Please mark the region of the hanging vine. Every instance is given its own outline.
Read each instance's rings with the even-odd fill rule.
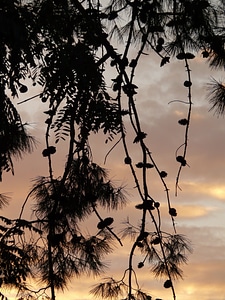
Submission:
[[[218,7],[204,0],[199,1],[111,0],[107,4],[102,1],[57,0],[17,1],[3,1],[0,5],[0,21],[9,25],[1,32],[3,37],[0,45],[3,55],[0,61],[0,81],[1,93],[0,114],[4,122],[0,127],[1,144],[5,145],[4,138],[11,141],[7,150],[1,146],[0,176],[5,170],[14,173],[13,158],[33,149],[34,141],[27,133],[18,113],[5,91],[10,90],[12,98],[28,92],[27,79],[41,88],[41,93],[18,102],[22,105],[38,99],[43,103],[45,118],[45,144],[42,154],[48,165],[48,176],[38,176],[22,207],[19,218],[14,221],[1,217],[1,249],[0,264],[4,270],[4,251],[8,251],[8,262],[15,259],[16,273],[9,262],[0,282],[0,286],[12,285],[31,295],[46,297],[48,289],[52,300],[56,300],[56,290],[65,288],[72,277],[90,273],[99,274],[104,268],[103,257],[112,251],[113,242],[117,241],[121,247],[124,239],[131,236],[132,242],[128,258],[128,266],[119,281],[111,278],[93,288],[92,293],[99,298],[111,299],[120,297],[127,300],[142,299],[149,300],[153,297],[140,289],[136,268],[140,269],[149,263],[151,275],[164,278],[164,288],[171,289],[173,300],[177,299],[174,281],[182,276],[182,264],[186,263],[188,254],[191,250],[189,239],[177,232],[176,224],[177,213],[167,181],[167,171],[158,164],[148,144],[148,132],[144,131],[138,105],[139,89],[135,81],[139,64],[146,54],[157,55],[160,59],[159,68],[163,69],[176,60],[184,61],[184,70],[187,76],[183,84],[187,92],[187,101],[175,100],[185,104],[187,116],[177,122],[184,127],[184,139],[175,151],[175,159],[179,164],[175,184],[175,196],[179,196],[181,171],[188,165],[189,131],[193,104],[191,62],[199,50],[211,64],[220,65],[224,52],[223,44],[217,34],[218,18]],[[105,157],[105,161],[119,144],[123,145],[124,155],[121,161],[129,169],[140,199],[133,207],[140,213],[138,226],[125,221],[121,236],[112,226],[114,220],[111,216],[103,217],[100,212],[101,208],[115,210],[124,207],[127,201],[124,186],[114,186],[106,170],[94,162],[90,134],[104,133],[106,143],[114,143]],[[219,113],[224,110],[224,85],[213,84],[212,94],[222,101],[212,103]],[[66,162],[60,176],[55,176],[55,166],[53,157],[57,157],[58,151],[62,144],[65,149]],[[95,232],[90,235],[84,233],[80,224],[92,215],[97,218]],[[150,175],[155,175],[164,193],[164,200],[152,195]],[[43,288],[35,290],[28,288],[25,283],[35,273],[43,284]],[[33,219],[25,222],[22,217],[28,201],[33,201]],[[167,206],[167,214],[172,222],[167,233],[162,212],[162,206]],[[139,151],[141,161],[136,161],[131,153],[134,145]],[[114,76],[109,84],[105,74],[109,66]],[[136,267],[133,259],[137,252],[142,258]],[[27,241],[25,237],[28,229],[33,233],[32,238]],[[24,258],[25,272],[18,266]],[[33,257],[24,255],[28,248]],[[115,41],[121,42],[118,50]],[[14,246],[9,246],[12,237]],[[133,136],[133,143],[128,137]]]

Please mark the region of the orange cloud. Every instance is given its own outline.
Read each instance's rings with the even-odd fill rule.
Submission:
[[[188,181],[182,184],[186,187],[184,189],[188,191],[189,194],[196,194],[209,197],[221,200],[225,200],[225,185],[221,184],[211,183],[197,182],[199,181],[193,182],[188,182]]]
[[[207,215],[211,212],[211,208],[207,207],[200,206],[194,205],[176,205],[176,207],[178,214],[179,218],[192,218],[190,219],[199,218]]]

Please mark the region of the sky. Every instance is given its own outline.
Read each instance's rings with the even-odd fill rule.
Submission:
[[[193,104],[187,156],[188,165],[182,171],[179,184],[181,189],[175,197],[175,180],[178,169],[178,165],[175,158],[176,149],[184,142],[184,127],[178,124],[178,120],[186,117],[188,109],[187,105],[177,102],[168,103],[176,99],[187,101],[187,90],[183,85],[187,75],[182,62],[172,59],[170,64],[160,68],[160,59],[150,55],[143,57],[138,67],[134,82],[139,88],[136,97],[136,103],[140,118],[143,131],[148,133],[146,141],[153,156],[160,168],[167,171],[168,175],[166,182],[170,190],[171,200],[178,213],[176,224],[178,233],[186,235],[191,242],[193,253],[189,255],[188,264],[183,267],[184,274],[183,279],[175,282],[177,300],[225,300],[225,168],[225,121],[223,117],[218,118],[213,112],[209,112],[210,106],[206,99],[206,85],[211,76],[223,80],[223,72],[211,70],[199,54],[191,63],[193,90]],[[4,174],[1,189],[1,193],[8,193],[12,198],[9,206],[2,210],[1,214],[13,218],[18,216],[21,204],[24,200],[32,184],[32,179],[39,175],[47,176],[47,165],[41,154],[43,147],[43,121],[46,115],[38,113],[45,110],[40,100],[37,98],[26,104],[16,106],[21,113],[24,121],[30,123],[30,132],[38,137],[39,143],[32,155],[26,155],[23,160],[15,162],[15,176]],[[128,167],[123,163],[124,157],[122,145],[118,145],[110,154],[104,164],[105,156],[117,139],[111,143],[105,144],[102,134],[91,137],[94,161],[109,170],[110,177],[117,183],[125,184],[129,195],[128,204],[124,210],[115,212],[103,212],[104,216],[112,215],[115,220],[114,231],[119,232],[123,221],[129,216],[130,221],[135,225],[139,222],[137,211],[134,207],[140,201],[134,189],[134,183],[130,175]],[[125,241],[124,246],[116,245],[114,252],[105,258],[110,268],[99,278],[89,278],[85,276],[79,279],[73,279],[65,292],[57,294],[57,300],[82,300],[93,299],[89,292],[93,284],[99,283],[102,277],[112,277],[120,279],[128,265],[129,241]],[[144,291],[149,291],[153,298],[161,298],[165,300],[172,300],[171,291],[162,287],[163,280],[156,280],[152,275],[148,266],[136,271],[140,279],[140,284]],[[165,194],[162,187],[154,176],[150,176],[151,194],[165,205]],[[57,149],[57,157],[54,158],[55,174],[59,173],[65,162],[64,152],[65,148],[62,142]],[[137,146],[132,143],[135,135],[129,130],[127,134],[130,145],[132,159],[137,162],[140,157]],[[171,230],[171,225],[168,216],[164,214],[163,225],[165,229]],[[30,88],[28,97],[37,94],[39,87]],[[29,208],[33,203],[29,203],[25,212],[26,217],[30,214]],[[86,226],[96,224],[96,220],[90,220]],[[135,258],[138,263],[138,253]],[[23,100],[25,95],[17,101]]]

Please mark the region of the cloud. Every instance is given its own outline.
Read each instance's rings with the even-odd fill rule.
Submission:
[[[206,198],[211,198],[222,200],[224,201],[225,199],[225,185],[223,184],[219,184],[211,182],[210,185],[207,181],[205,182],[198,182],[197,180],[194,182],[190,182],[186,181],[184,184],[185,188],[188,192],[188,194],[196,195],[201,196],[201,198],[205,197]]]
[[[188,264],[184,269],[184,280],[176,283],[178,299],[187,300],[199,299],[204,300],[224,300],[225,259],[224,254],[225,240],[224,233],[224,209],[225,189],[224,180],[225,158],[225,127],[223,118],[217,118],[208,112],[210,106],[206,100],[206,83],[211,75],[221,77],[217,73],[210,71],[205,63],[198,59],[191,63],[193,87],[193,99],[192,114],[188,144],[187,160],[190,167],[183,167],[179,183],[182,191],[178,191],[178,197],[175,197],[175,180],[179,165],[176,161],[176,151],[184,142],[184,128],[178,124],[178,120],[187,116],[188,105],[178,102],[167,103],[174,100],[187,101],[187,90],[183,85],[186,75],[185,69],[182,63],[171,60],[171,64],[160,69],[160,60],[149,56],[143,59],[137,71],[134,81],[139,87],[135,103],[140,114],[141,124],[143,131],[148,133],[146,140],[148,146],[160,170],[168,171],[167,183],[170,191],[172,205],[177,209],[178,215],[175,219],[179,233],[186,234],[193,244],[194,251]],[[31,130],[38,138],[40,143],[32,155],[26,155],[22,161],[16,162],[15,167],[16,175],[5,174],[1,188],[1,192],[13,192],[13,202],[1,213],[13,218],[17,215],[22,203],[25,199],[31,185],[31,179],[39,175],[47,176],[48,172],[46,161],[41,155],[44,145],[44,139],[43,135],[45,115],[36,113],[33,104],[41,112],[45,110],[45,106],[38,98],[24,105],[19,106],[24,121],[31,123]],[[104,165],[106,155],[117,141],[117,136],[111,143],[105,144],[106,135],[91,135],[91,142],[94,161],[109,169],[109,177],[117,183],[126,185],[130,202],[124,210],[111,213],[104,211],[103,215],[112,215],[116,221],[114,225],[116,233],[122,227],[121,223],[128,216],[134,225],[138,224],[141,213],[134,208],[135,203],[139,203],[140,199],[128,166],[124,164],[124,153],[121,142],[110,152]],[[57,299],[82,300],[93,299],[88,292],[92,284],[99,282],[99,278],[83,277],[73,280],[63,296],[60,292]],[[162,203],[164,221],[162,226],[166,230],[171,231],[171,222],[166,205],[167,200],[164,187],[161,183],[156,172],[152,169],[148,171],[149,190],[154,198]],[[127,265],[130,243],[122,247],[118,246],[114,253],[105,259],[110,263],[110,268],[103,276],[114,276],[120,279]],[[150,291],[153,296],[162,298],[166,300],[171,299],[171,292],[162,288],[163,280],[155,281],[150,271],[150,266],[137,271],[141,281],[141,286]],[[64,168],[66,145],[63,141],[57,145],[57,152],[53,159],[55,166],[53,175],[58,176]],[[132,144],[136,132],[128,125],[127,132],[127,141],[134,164],[142,160],[138,145]],[[95,233],[97,221],[94,217],[89,223],[85,223],[83,228],[90,228]],[[25,215],[30,216],[32,201],[28,205]],[[141,170],[135,169],[137,175],[141,175]],[[128,124],[128,117],[124,117],[124,123]],[[152,223],[148,219],[148,226],[152,229]],[[136,261],[141,258],[137,254]],[[182,146],[178,152],[182,151]]]
[[[184,266],[184,278],[175,282],[175,284],[177,299],[188,300],[196,299],[207,300],[224,300],[224,280],[225,272],[224,239],[224,234],[221,228],[207,228],[203,229],[199,227],[183,227],[181,231],[185,233],[191,238],[193,246],[194,252],[190,255],[188,264]],[[79,279],[75,280],[73,285],[69,289],[68,299],[78,300],[83,299],[94,299],[87,294],[91,286],[101,282],[101,278],[107,277],[112,277],[117,280],[120,280],[123,276],[123,271],[128,265],[128,246],[125,244],[125,249],[120,247],[113,255],[112,265],[108,272],[96,279],[84,277],[84,276]],[[136,272],[139,279],[139,284],[142,289],[147,292],[155,298],[160,297],[165,300],[172,299],[171,289],[164,289],[163,286],[165,279],[155,279],[150,270],[150,266],[146,263],[143,269],[137,269],[137,263],[143,259],[140,254],[135,253],[134,266]],[[217,236],[215,238],[215,232],[217,232]]]
[[[211,211],[209,207],[205,207],[194,205],[176,205],[177,213],[178,211],[179,218],[191,219],[194,218],[194,219],[199,218],[205,216],[207,216],[210,212]]]

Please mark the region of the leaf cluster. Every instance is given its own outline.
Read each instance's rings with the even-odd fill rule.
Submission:
[[[30,153],[33,149],[35,145],[35,139],[27,133],[26,126],[22,122],[20,116],[12,103],[8,97],[1,91],[0,94],[1,99],[0,100],[0,117],[1,121],[0,126],[0,182],[2,179],[2,175],[3,171],[10,171],[14,173],[13,163],[12,161],[13,157],[21,158],[23,154],[27,152]]]
[[[112,183],[108,180],[106,170],[82,158],[81,160],[74,160],[68,173],[66,180],[62,183],[60,179],[51,180],[43,177],[37,179],[34,185],[32,195],[36,200],[36,204],[34,208],[34,212],[38,219],[40,228],[43,232],[42,238],[47,247],[40,247],[39,260],[37,268],[40,273],[41,280],[47,284],[54,283],[55,288],[64,288],[70,278],[75,275],[78,276],[84,272],[98,274],[105,266],[102,262],[102,258],[111,251],[112,236],[102,229],[96,235],[84,237],[79,227],[79,222],[85,219],[100,207],[104,207],[108,209],[116,209],[127,202],[122,188],[115,188]],[[49,261],[49,246],[51,250],[51,261]],[[53,274],[48,271],[52,268]]]
[[[32,238],[32,233],[36,234],[41,232],[36,228],[28,221],[19,219],[14,221],[4,217],[0,216],[1,225],[0,226],[0,268],[1,272],[0,281],[0,286],[4,287],[8,286],[20,288],[23,286],[28,277],[33,275],[32,265],[36,263],[35,262],[37,257],[37,249],[35,241]],[[29,231],[30,238],[26,242],[25,235],[25,231]]]

